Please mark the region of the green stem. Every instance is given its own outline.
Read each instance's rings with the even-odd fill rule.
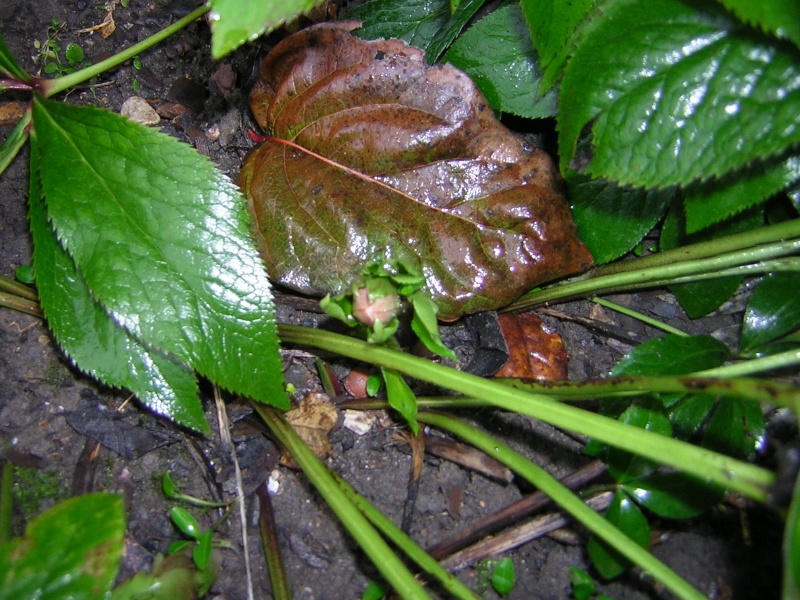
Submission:
[[[290,452],[305,474],[356,541],[370,558],[386,580],[403,599],[428,599],[427,594],[374,528],[343,492],[326,467],[297,435],[279,411],[251,401],[251,405],[264,421],[282,445]]]
[[[421,548],[407,535],[362,496],[348,483],[335,473],[331,473],[344,492],[366,517],[374,525],[403,552],[425,571],[439,580],[443,588],[456,598],[479,599],[476,595],[457,579],[449,573],[433,558]]]
[[[740,377],[792,367],[797,367],[800,363],[800,350],[794,349],[768,356],[748,360],[738,363],[719,367],[699,372],[694,375],[705,377]],[[797,414],[800,414],[800,408],[796,403],[792,406]]]
[[[432,413],[420,413],[418,417],[420,421],[448,431],[463,439],[510,468],[548,496],[563,509],[594,533],[603,539],[624,556],[650,574],[679,597],[685,600],[699,600],[706,597],[647,551],[642,548],[617,528],[589,507],[579,498],[543,469],[520,455],[498,440],[466,423],[448,416]]]
[[[676,328],[644,314],[614,302],[598,297],[594,297],[590,300],[597,304],[638,320],[653,327],[674,335],[688,337],[688,334]]]
[[[30,300],[35,302],[38,301],[38,296],[34,290],[23,284],[12,279],[0,276],[0,290],[16,296]]]
[[[765,469],[735,460],[729,457],[670,438],[621,423],[576,407],[556,402],[551,397],[519,390],[416,357],[334,333],[297,326],[278,325],[278,333],[283,342],[312,346],[378,366],[395,369],[408,375],[472,397],[478,398],[494,406],[531,417],[561,428],[592,437],[602,442],[684,471],[700,479],[744,494],[763,503],[767,498],[767,488],[774,482],[774,474]]]
[[[40,308],[37,302],[22,298],[14,294],[10,294],[0,291],[0,306],[19,311],[40,318],[43,316]]]
[[[2,478],[0,482],[0,544],[7,542],[11,539],[12,525],[12,518],[13,500],[12,496],[13,480],[13,466],[10,461],[6,461],[3,466],[2,473]]]
[[[292,600],[291,586],[290,586],[284,563],[270,496],[266,482],[257,487],[256,493],[259,499],[260,511],[260,529],[265,556],[272,589],[273,600]]]
[[[103,61],[62,77],[50,80],[40,80],[37,87],[44,97],[49,97],[86,81],[131,59],[167,38],[193,22],[204,15],[209,9],[209,5],[203,5],[185,17],[171,25],[131,47],[116,54]]]

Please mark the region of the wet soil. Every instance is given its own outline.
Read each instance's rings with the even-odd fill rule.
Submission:
[[[211,500],[231,499],[236,490],[231,451],[235,451],[243,472],[247,512],[247,549],[236,517],[223,521],[217,535],[231,544],[209,597],[233,600],[247,597],[243,554],[250,554],[255,598],[271,598],[258,529],[256,488],[271,476],[279,488],[272,501],[294,597],[312,599],[358,598],[376,572],[301,474],[276,462],[280,453],[242,403],[228,398],[233,448],[221,443],[213,399],[206,389],[207,416],[214,432],[204,439],[181,430],[139,408],[124,391],[111,390],[82,375],[62,356],[42,320],[0,307],[0,440],[2,459],[53,477],[56,484],[32,505],[15,509],[15,532],[20,533],[24,520],[69,495],[104,490],[125,495],[128,525],[120,579],[144,569],[179,536],[167,517],[171,506],[160,490],[160,474],[169,471],[183,492]],[[234,177],[245,154],[254,144],[246,132],[254,126],[245,101],[259,62],[276,36],[244,48],[217,64],[210,59],[208,27],[200,21],[140,57],[142,69],[129,64],[103,76],[96,87],[72,91],[66,101],[119,110],[124,100],[137,95],[160,107],[171,102],[181,110],[160,120],[159,128],[206,153],[223,171]],[[685,522],[655,522],[654,552],[711,598],[778,598],[780,577],[780,520],[766,509],[726,502],[701,518]],[[131,0],[129,7],[115,6],[116,31],[107,38],[75,32],[102,23],[106,13],[91,2],[68,0],[0,0],[0,33],[26,70],[37,71],[35,40],[44,41],[53,18],[66,25],[58,37],[61,45],[78,41],[93,62],[147,37],[197,7],[195,0]],[[442,459],[426,456],[410,534],[426,547],[532,491],[525,484],[498,482]],[[400,522],[408,490],[411,456],[401,436],[402,426],[381,413],[364,435],[342,427],[332,434],[333,455],[327,462],[396,522]],[[657,333],[639,323],[580,301],[555,307],[562,313],[587,317],[606,326],[603,332],[561,317],[544,315],[545,324],[563,336],[570,359],[569,374],[575,380],[601,375],[633,345]],[[516,565],[517,584],[510,598],[562,599],[570,597],[568,567],[589,568],[580,527],[532,541],[508,553]],[[554,474],[562,478],[590,461],[580,452],[584,441],[530,420],[486,411],[466,413]],[[25,150],[0,178],[0,274],[13,278],[16,267],[30,263],[31,245],[26,221],[27,155]],[[743,304],[741,294],[712,316],[692,323],[666,291],[657,291],[614,299],[691,332],[710,333],[729,343],[735,340]],[[601,588],[616,599],[643,599],[669,596],[635,571]],[[312,357],[302,352],[286,352],[287,377],[300,392],[320,390]],[[475,589],[480,585],[480,569],[471,564],[458,574]],[[317,317],[283,307],[281,318],[313,320]],[[202,516],[205,527],[220,518],[215,511]],[[346,374],[348,365],[335,365],[337,374]],[[3,99],[25,101],[25,96],[6,95]],[[0,139],[11,129],[2,127]]]

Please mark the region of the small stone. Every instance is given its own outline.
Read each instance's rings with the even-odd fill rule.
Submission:
[[[160,117],[152,107],[142,97],[134,96],[127,99],[123,104],[120,110],[120,114],[126,117],[133,122],[148,126],[155,126],[160,124]]]

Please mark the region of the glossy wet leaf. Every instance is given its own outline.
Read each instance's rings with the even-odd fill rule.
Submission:
[[[621,490],[617,490],[605,516],[608,521],[617,527],[640,546],[645,549],[649,547],[650,539],[650,529],[646,518],[636,504]],[[603,578],[611,579],[621,574],[628,566],[630,562],[597,537],[592,535],[587,545],[587,550],[594,566]]]
[[[539,98],[538,92],[540,75],[537,57],[519,5],[509,4],[494,11],[479,21],[460,36],[441,60],[454,65],[469,75],[495,111],[510,113],[528,118],[540,118],[555,116],[557,95],[554,89]]]
[[[800,4],[794,0],[761,0],[757,3],[750,0],[719,0],[723,5],[734,13],[737,17],[745,22],[766,32],[792,41],[796,46],[800,46]]]
[[[715,3],[686,3],[679,0],[613,0],[606,4],[601,21],[588,28],[567,67],[561,87],[559,113],[559,142],[564,170],[574,157],[577,142],[587,124],[591,127],[593,149],[585,173],[629,184],[650,187],[685,183],[718,177],[760,159],[780,153],[800,140],[797,115],[800,111],[800,71],[794,50],[764,37],[741,34],[741,25]]]
[[[670,437],[672,432],[669,418],[661,403],[652,399],[644,398],[633,402],[617,419],[623,423]],[[650,474],[658,468],[658,464],[634,454],[609,446],[605,452],[604,461],[608,464],[609,472],[620,484],[632,481]]]
[[[145,345],[114,321],[92,295],[72,259],[59,243],[48,221],[39,177],[30,177],[29,204],[29,219],[34,245],[33,259],[40,305],[48,321],[48,325],[65,354],[82,370],[111,386],[129,389],[152,411],[173,420],[179,424],[204,433],[209,431],[199,398],[195,376],[188,368],[173,359]],[[31,141],[31,173],[38,174],[41,159],[38,139],[35,135]]]
[[[307,294],[322,295],[348,289],[367,264],[403,261],[426,275],[427,289],[444,320],[505,305],[537,283],[586,268],[591,256],[578,240],[566,201],[557,193],[557,177],[549,157],[500,125],[467,76],[448,66],[426,67],[421,52],[397,40],[359,41],[348,33],[353,22],[311,27],[281,42],[261,66],[261,79],[251,94],[251,106],[260,124],[274,136],[247,157],[238,181],[252,204],[257,221],[260,248],[272,279]]]
[[[544,325],[542,319],[530,312],[512,312],[498,315],[497,319],[500,331],[508,349],[508,361],[495,373],[495,377],[506,378],[517,378],[531,380],[563,380],[568,378],[568,357],[562,338],[554,331]]]
[[[400,374],[390,369],[381,369],[386,388],[387,402],[405,418],[409,425],[412,432],[416,435],[420,429],[416,419],[417,407],[416,397],[408,385]]]
[[[197,539],[200,534],[200,527],[194,516],[185,509],[181,507],[173,507],[170,512],[170,515],[173,522],[184,535],[193,539]]]
[[[573,207],[573,214],[581,238],[587,246],[598,264],[606,263],[622,256],[634,248],[662,217],[675,196],[675,189],[644,191],[646,190],[626,188],[601,179],[593,179],[580,175],[572,175],[567,178],[568,197]]]
[[[566,3],[561,0],[521,0],[521,6],[534,43],[540,57],[543,74],[540,93],[548,91],[555,83],[560,76],[568,55],[574,48],[574,38],[579,25],[596,3],[592,0],[574,0]]]
[[[724,490],[711,486],[680,473],[655,473],[641,479],[637,479],[627,483],[623,487],[631,497],[635,498],[638,503],[657,515],[664,518],[675,519],[684,519],[693,517],[702,513],[719,502],[724,497]]]
[[[691,439],[702,427],[711,411],[717,403],[718,397],[709,395],[700,394],[696,395],[681,396],[678,400],[670,404],[669,409],[670,418],[675,436],[681,439]]]
[[[97,493],[75,497],[60,503],[37,517],[28,524],[24,535],[0,545],[0,600],[18,600],[24,598],[70,598],[74,600],[102,599],[111,586],[117,571],[122,552],[125,529],[124,511],[122,497],[103,493]]]
[[[755,401],[738,398],[721,398],[706,429],[702,444],[704,446],[740,459],[750,461],[754,459],[759,448],[764,443],[765,429],[764,417],[759,404]]]
[[[651,339],[637,346],[623,357],[611,370],[610,375],[614,377],[626,375],[677,375],[690,373],[720,366],[730,356],[726,345],[710,336],[680,336],[672,334],[664,334]]]
[[[740,352],[745,354],[757,351],[759,347],[776,340],[800,327],[800,295],[798,291],[800,284],[800,273],[773,273],[764,277],[750,296],[745,313],[740,341]]]
[[[362,21],[363,25],[355,34],[362,39],[394,38],[403,40],[425,51],[428,63],[433,63],[439,56],[454,40],[478,8],[483,4],[484,0],[463,0],[453,12],[450,0],[411,0],[400,2],[393,0],[372,0],[354,8],[346,13],[346,18]]]
[[[267,33],[309,11],[323,0],[282,0],[278,2],[266,2],[262,0],[209,0],[211,11],[208,18],[212,28],[212,56],[217,60],[246,42],[254,40],[262,34]]]
[[[41,184],[51,221],[59,240],[73,260],[92,297],[137,341],[190,367],[225,388],[263,402],[286,407],[270,285],[250,236],[250,218],[234,185],[188,146],[106,111],[69,105],[36,98],[32,114],[39,147]]]

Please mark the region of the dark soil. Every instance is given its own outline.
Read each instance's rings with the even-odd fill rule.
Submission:
[[[160,475],[168,470],[184,492],[212,500],[230,499],[236,488],[230,448],[220,442],[214,403],[207,393],[207,416],[215,432],[207,438],[193,436],[127,402],[127,393],[108,389],[79,373],[61,354],[42,320],[0,307],[0,437],[3,459],[54,477],[60,485],[38,487],[41,497],[15,509],[15,532],[21,532],[24,521],[68,495],[102,490],[124,494],[129,525],[120,579],[144,569],[179,536],[167,517],[171,505],[160,491]],[[193,109],[177,118],[162,118],[159,128],[207,154],[225,172],[234,177],[245,153],[254,145],[246,133],[253,125],[245,102],[257,65],[275,36],[244,48],[217,64],[210,59],[208,27],[202,21],[141,56],[142,70],[128,64],[105,76],[98,87],[73,91],[66,101],[118,110],[125,99],[137,94],[159,106],[170,101]],[[376,573],[302,475],[276,463],[279,451],[249,416],[247,405],[231,400],[228,405],[236,454],[244,473],[250,554],[255,598],[271,598],[257,522],[258,502],[253,491],[273,474],[280,489],[272,498],[285,559],[295,598],[322,599],[357,598]],[[778,598],[780,579],[780,520],[766,509],[726,502],[705,516],[688,522],[655,522],[654,552],[711,598]],[[106,14],[93,2],[68,0],[0,0],[1,35],[27,71],[36,72],[34,40],[43,41],[53,17],[67,25],[59,37],[62,46],[77,40],[94,62],[147,37],[197,7],[197,0],[131,0],[129,8],[115,7],[116,30],[108,39],[75,32],[100,23]],[[430,545],[531,491],[524,484],[501,484],[441,459],[426,457],[410,533],[422,546]],[[328,463],[394,520],[400,521],[409,483],[410,453],[397,435],[403,427],[382,415],[364,436],[342,427],[332,435],[334,454]],[[601,375],[634,344],[657,333],[638,323],[580,301],[557,307],[561,312],[588,316],[621,334],[615,338],[566,320],[545,316],[545,323],[564,337],[570,359],[569,376],[578,379]],[[568,566],[589,568],[581,529],[566,535],[538,539],[510,552],[519,578],[511,598],[561,599],[570,597]],[[561,478],[590,461],[581,452],[583,442],[544,425],[487,411],[469,416],[506,437],[512,445]],[[30,263],[31,247],[26,218],[27,156],[25,150],[0,178],[0,274],[13,278],[16,267]],[[735,340],[743,304],[739,296],[710,317],[691,323],[668,292],[659,291],[614,299],[691,332],[710,333],[729,343]],[[247,597],[241,529],[236,518],[228,518],[218,530],[218,538],[229,540],[234,549],[223,551],[224,562],[210,596],[232,600]],[[615,599],[661,598],[667,594],[635,571],[602,588]],[[305,353],[286,353],[287,376],[300,392],[319,390],[313,359]],[[222,65],[230,68],[236,79],[232,88],[211,81]],[[478,586],[478,571],[470,566],[458,575],[471,585]],[[283,318],[298,318],[298,313],[282,307]],[[202,517],[206,527],[220,516],[215,513]],[[26,100],[6,93],[3,100]],[[11,129],[0,128],[1,140]]]

